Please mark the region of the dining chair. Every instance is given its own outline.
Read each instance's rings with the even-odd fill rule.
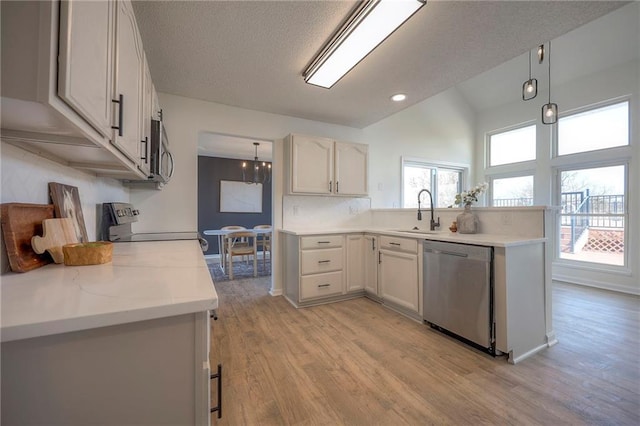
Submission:
[[[228,245],[228,241],[230,234],[226,234],[228,235],[223,235],[220,241],[222,243],[222,247],[218,248],[221,254],[221,265],[226,265],[228,253],[227,250]],[[221,230],[238,231],[243,231],[247,229],[242,226],[234,225],[225,226],[220,228]],[[246,241],[236,240],[238,241],[234,241],[234,245],[237,244],[238,246],[244,243],[246,246]]]
[[[263,268],[266,272],[266,251],[270,252],[269,253],[269,258],[271,261],[271,232],[257,235],[257,248],[262,251]],[[252,229],[272,229],[271,225],[257,225]]]
[[[233,256],[247,256],[252,255],[253,259],[253,265],[254,277],[257,277],[257,239],[255,233],[248,231],[240,231],[229,234],[227,240],[227,247],[226,249],[228,257],[228,262],[227,267],[229,279],[233,281]]]

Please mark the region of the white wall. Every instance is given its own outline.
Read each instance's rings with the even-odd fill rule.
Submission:
[[[558,104],[560,115],[591,105],[618,98],[630,97],[631,137],[631,147],[627,149],[630,163],[628,208],[629,212],[627,249],[629,266],[627,270],[610,273],[578,266],[571,266],[561,262],[553,263],[553,278],[577,283],[633,293],[640,294],[640,182],[640,63],[637,59],[591,75],[552,88],[552,101]],[[537,123],[537,158],[530,169],[534,174],[534,204],[545,205],[553,205],[552,190],[554,184],[553,177],[553,167],[558,161],[551,158],[551,133],[554,127],[540,124],[540,109],[546,98],[538,96],[535,100],[526,102],[521,101],[489,109],[477,117],[477,127],[475,153],[476,180],[486,180],[484,173],[485,160],[484,155],[486,134],[498,130],[521,123]]]
[[[198,133],[203,132],[211,132],[244,137],[277,141],[276,144],[282,144],[281,139],[290,133],[300,133],[328,137],[350,142],[367,143],[361,130],[352,128],[239,108],[161,93],[159,96],[171,149],[176,161],[176,172],[170,184],[161,191],[131,190],[131,201],[143,211],[153,211],[153,216],[137,223],[136,231],[180,231],[197,229],[197,153]],[[274,197],[274,205],[280,202],[281,198]],[[283,160],[274,156],[274,164]]]
[[[456,88],[452,88],[378,122],[364,129],[365,140],[370,144],[370,180],[369,188],[372,208],[387,208],[400,207],[401,181],[401,156],[414,157],[437,162],[446,162],[468,165],[471,169],[475,143],[475,113]]]
[[[78,187],[86,229],[90,240],[94,241],[97,235],[98,217],[101,217],[101,206],[102,202],[118,201],[129,202],[129,190],[116,180],[105,178],[98,178],[93,175],[57,163],[23,150],[15,146],[2,142],[0,146],[1,152],[1,182],[0,201],[4,203],[15,202],[49,204],[48,182],[56,182]],[[6,272],[4,245],[2,245],[2,272]]]

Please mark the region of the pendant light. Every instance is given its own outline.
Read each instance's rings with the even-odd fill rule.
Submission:
[[[540,64],[542,64],[544,59],[544,55],[545,51],[544,44],[540,44],[542,45],[539,45],[537,50],[538,62]]]
[[[522,94],[522,99],[526,101],[535,98],[537,95],[537,79],[532,78],[531,73],[531,51],[529,51],[529,79],[523,83]]]
[[[558,118],[558,108],[557,104],[551,102],[551,42],[550,40],[548,51],[548,85],[549,83],[548,92],[548,103],[542,106],[542,124],[553,124],[557,122]]]
[[[248,184],[252,184],[265,183],[271,182],[271,163],[262,162],[262,167],[260,167],[257,151],[260,144],[257,142],[252,142],[255,148],[255,152],[254,161],[250,163],[253,170],[253,175],[251,179],[247,179],[246,175],[247,171],[248,164],[246,161],[242,162],[242,177],[244,182]]]

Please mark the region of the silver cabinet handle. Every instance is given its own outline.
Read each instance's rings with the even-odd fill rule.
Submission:
[[[328,244],[331,242],[329,241],[318,241],[317,244]]]
[[[390,245],[398,246],[402,246],[401,245],[400,243],[390,242]]]
[[[321,284],[316,287],[320,288],[330,287],[331,284],[328,284],[329,283],[325,284]]]
[[[330,260],[322,260],[317,262],[320,264],[329,263],[332,261]]]

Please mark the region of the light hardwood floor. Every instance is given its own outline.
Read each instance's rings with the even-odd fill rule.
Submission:
[[[560,343],[516,365],[510,365],[502,358],[492,358],[364,298],[297,310],[282,297],[268,296],[269,277],[217,283],[216,288],[220,297],[219,320],[212,323],[211,362],[223,364],[223,418],[211,420],[213,425],[323,425],[532,424],[555,425],[563,424],[640,425],[640,298],[558,283],[554,283],[554,327]]]

